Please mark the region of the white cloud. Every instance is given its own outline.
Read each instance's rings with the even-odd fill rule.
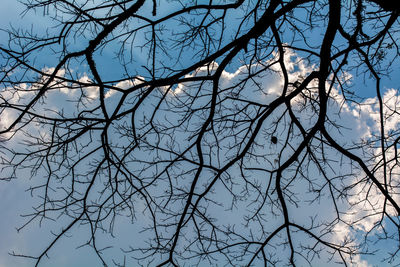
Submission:
[[[352,170],[346,159],[337,159],[337,154],[332,150],[327,149],[326,156],[336,170],[326,170],[330,175],[349,173],[353,175],[335,185],[344,187],[359,182],[349,192],[348,204],[344,204],[340,206],[343,212],[348,212],[341,218],[350,224],[339,223],[334,227],[330,240],[340,242],[348,238],[355,239],[352,244],[357,245],[356,231],[369,232],[381,217],[373,214],[382,210],[383,204],[381,194],[373,186],[370,191],[361,180],[365,178],[363,174],[355,175],[357,171]],[[379,106],[376,98],[371,98],[364,101],[359,105],[347,104],[343,97],[337,90],[333,88],[328,117],[333,122],[341,125],[340,131],[330,126],[332,136],[341,144],[348,146],[362,143],[369,139],[373,139],[379,132]],[[282,78],[276,73],[280,71],[279,64],[274,64],[271,72],[246,84],[242,83],[244,77],[250,72],[264,67],[260,64],[249,67],[245,64],[232,73],[226,71],[222,73],[220,84],[221,89],[233,88],[228,92],[238,92],[248,100],[254,101],[266,105],[275,99],[282,91]],[[73,115],[78,113],[80,108],[90,109],[90,106],[98,104],[99,91],[97,87],[91,86],[83,88],[66,89],[67,82],[58,79],[53,82],[54,89],[46,95],[45,103],[36,106],[36,112],[55,115],[57,111],[64,110],[65,114]],[[261,156],[254,161],[254,165],[272,169],[276,166],[280,150],[284,149],[283,158],[287,157],[298,143],[299,138],[291,137],[288,147],[284,148],[283,144],[287,134],[284,122],[278,124],[275,134],[280,134],[278,145],[267,145],[266,140],[259,140],[260,147],[254,150],[254,154],[261,153],[268,154],[270,158],[266,158],[261,162],[256,162]],[[394,89],[385,90],[383,98],[385,105],[384,115],[386,119],[385,126],[385,135],[389,134],[397,129],[400,119],[395,111],[399,100],[398,91]],[[307,66],[305,62],[292,51],[287,50],[285,61],[289,71],[289,81],[294,84],[299,81],[312,71],[314,67]],[[225,163],[244,147],[232,145],[232,138],[226,138],[220,142],[220,150],[211,146],[209,162],[214,163],[210,155],[218,154],[222,156],[213,158]],[[27,101],[33,97],[36,92],[29,89],[38,89],[40,82],[29,87],[25,83],[20,86],[25,91],[15,91],[9,87],[0,92],[4,98],[14,104],[22,100]],[[308,106],[303,109],[302,102],[309,101],[299,96],[292,100],[297,117],[306,127],[311,127],[315,119],[315,111]],[[238,213],[235,208],[230,212],[226,211],[226,207],[210,204],[210,213],[219,219],[222,224],[230,224]],[[369,164],[379,164],[380,156],[380,147],[373,147],[352,151],[358,155],[375,154],[375,159],[370,160],[368,155]],[[185,98],[185,92],[192,90],[192,83],[178,84],[171,98]],[[15,119],[17,112],[5,109],[2,114],[0,127],[7,127]],[[141,76],[135,79],[122,81],[114,85],[120,89],[124,90],[145,81]],[[273,132],[269,127],[277,121],[284,111],[283,107],[273,113],[270,120],[267,120],[263,128],[266,133]],[[242,211],[251,212],[254,207],[251,194],[243,197],[243,203],[237,205]],[[118,91],[112,89],[106,92],[107,108],[113,109],[113,104],[118,98]],[[240,196],[243,185],[240,177],[233,177],[237,168],[233,167],[231,179],[240,184],[232,184],[232,190]],[[230,104],[245,105],[229,101],[221,97],[225,102],[225,106],[215,115],[218,117],[232,113]],[[187,76],[201,75],[214,71],[219,64],[215,63],[208,67],[202,67]],[[222,185],[218,185],[219,191],[214,200],[221,203],[222,198],[229,199],[229,192]],[[297,197],[302,201],[308,198],[307,191],[307,183],[299,182],[297,190],[305,190]],[[293,216],[300,217],[309,212],[316,212],[309,207],[305,207],[293,211]],[[253,180],[265,187],[267,183],[266,176],[252,173]],[[354,266],[369,266],[367,262],[357,255],[353,258]],[[324,183],[314,165],[311,179],[316,179],[317,183]],[[272,222],[269,227],[278,224],[279,217],[273,219],[268,213],[265,217]],[[332,203],[325,202],[315,206],[332,210]],[[389,159],[395,158],[393,146],[386,152]],[[316,97],[315,88],[309,88],[309,98]],[[90,81],[89,77],[85,74],[78,80],[83,83]],[[387,165],[398,173],[396,162],[393,161]],[[76,103],[83,95],[85,107],[80,107]],[[181,143],[184,147],[187,133],[182,133]],[[394,175],[392,183],[399,183],[399,177]],[[66,71],[60,70],[57,76],[64,77]],[[351,80],[351,74],[344,74],[344,79]],[[242,219],[237,219],[237,224],[244,223]],[[236,137],[247,139],[239,133]],[[200,101],[195,103],[200,106],[204,104]],[[276,58],[264,64],[271,64]],[[171,115],[168,119],[173,120],[175,116]],[[271,193],[272,199],[276,200],[275,195]],[[50,73],[53,69],[48,69],[45,73]],[[203,90],[201,96],[208,95]],[[279,212],[276,208],[271,208],[274,212]],[[249,165],[254,158],[245,163]],[[396,215],[391,209],[389,214]],[[314,81],[310,87],[316,87]],[[334,216],[325,214],[323,209],[320,214]],[[150,158],[152,151],[146,155]],[[307,218],[296,218],[301,221]],[[175,111],[171,110],[166,112],[172,113]],[[215,138],[210,135],[209,140]],[[381,180],[383,175],[378,175]],[[382,172],[379,168],[377,173]],[[229,96],[227,92],[224,97]]]

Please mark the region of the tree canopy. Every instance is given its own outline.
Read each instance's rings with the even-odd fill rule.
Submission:
[[[23,180],[33,207],[24,217],[25,222],[16,226],[23,236],[25,229],[43,227],[45,244],[37,250],[9,251],[14,257],[32,260],[33,265],[39,266],[54,257],[68,239],[76,240],[78,249],[90,248],[99,265],[110,266],[323,266],[342,264],[361,267],[372,263],[400,264],[400,186],[398,149],[400,137],[399,94],[389,81],[399,81],[399,22],[400,6],[397,1],[371,0],[292,0],[216,1],[168,0],[24,0],[23,18],[37,16],[37,23],[17,27],[4,25],[1,32],[9,37],[0,43],[0,109],[1,185]]]

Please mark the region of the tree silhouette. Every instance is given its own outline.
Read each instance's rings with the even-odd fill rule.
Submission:
[[[1,163],[3,180],[31,178],[28,190],[35,200],[33,209],[20,229],[56,222],[58,230],[37,256],[24,251],[11,253],[15,256],[32,258],[37,267],[67,237],[83,229],[87,241],[80,245],[91,247],[104,266],[139,264],[145,266],[179,266],[206,265],[251,266],[314,265],[320,262],[349,265],[363,262],[363,257],[373,256],[391,264],[399,264],[399,165],[397,153],[400,134],[396,126],[399,120],[397,90],[383,90],[382,80],[390,75],[392,66],[398,66],[399,44],[399,5],[394,1],[333,0],[249,1],[180,1],[108,0],[104,1],[26,0],[26,14],[34,11],[44,15],[48,24],[41,30],[7,28],[8,42],[0,45],[1,65]],[[112,240],[128,239],[130,245],[121,245],[122,252],[129,260],[120,261],[120,255],[107,254]],[[120,225],[125,225],[122,237]]]

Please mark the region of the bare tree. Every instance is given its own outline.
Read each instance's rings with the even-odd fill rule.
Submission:
[[[136,264],[156,266],[213,265],[252,266],[313,265],[321,261],[349,265],[359,263],[365,255],[373,255],[388,263],[399,264],[399,217],[400,213],[398,144],[400,139],[397,91],[383,91],[382,79],[390,75],[392,66],[398,67],[399,43],[399,6],[396,1],[366,0],[213,1],[73,0],[25,0],[26,13],[34,11],[49,18],[45,32],[8,28],[9,42],[1,44],[1,163],[3,180],[21,179],[28,173],[31,178],[29,191],[37,203],[22,228],[43,225],[55,220],[59,227],[53,238],[38,256],[22,251],[13,255],[32,258],[36,266],[45,261],[54,246],[82,228],[87,234],[84,246],[90,246],[104,266],[129,264],[115,255],[107,255],[108,240],[122,238],[116,234],[122,219],[130,219],[131,227],[124,228],[131,242],[129,246],[121,245],[122,253]],[[373,86],[375,98],[363,90]],[[391,244],[378,250],[380,243]]]

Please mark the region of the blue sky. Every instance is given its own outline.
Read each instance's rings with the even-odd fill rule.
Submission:
[[[0,267],[7,266],[31,266],[31,261],[6,255],[12,250],[23,250],[15,252],[39,252],[46,244],[50,237],[48,229],[57,228],[58,224],[47,224],[41,228],[31,226],[17,234],[15,229],[25,221],[19,215],[30,211],[33,204],[29,194],[25,192],[30,181],[26,179],[29,174],[21,172],[23,178],[9,183],[0,182],[0,210],[4,217],[0,222],[0,235],[3,240],[0,244]],[[76,229],[72,238],[66,238],[50,252],[50,258],[43,261],[41,266],[99,266],[100,262],[87,247],[77,250],[73,249],[84,242],[86,228]],[[14,0],[2,0],[2,9],[0,9],[0,27],[5,27],[10,22],[17,27],[24,27],[32,24],[40,31],[46,28],[46,19],[39,14],[27,14],[22,20],[18,16],[22,10]],[[344,118],[334,118],[351,128],[351,132],[347,132],[349,136],[355,131],[360,133],[370,131],[366,122],[368,120],[372,121],[375,117],[366,110],[361,111],[363,117],[359,118],[355,117],[356,108],[349,106],[347,113],[342,114]],[[352,80],[354,90],[362,97],[368,98],[376,95],[373,81],[369,80],[364,84],[362,75],[354,75]],[[102,71],[105,76],[114,77],[119,75],[119,69],[112,64],[113,55],[112,51],[105,51],[99,59],[99,64],[106,66]],[[397,91],[400,80],[400,68],[393,66],[394,71],[391,77],[382,79],[382,86],[386,89],[395,88]],[[261,81],[267,89],[273,95],[273,85],[279,84],[279,79],[271,74]],[[236,63],[228,69],[230,73],[226,73],[226,84],[230,84],[241,72],[235,73],[241,66]],[[118,235],[123,236],[136,230],[128,221],[121,221]],[[68,108],[67,102],[59,99],[64,96],[57,93],[54,97],[56,103],[52,104]],[[293,207],[293,213],[312,212],[315,207],[320,208],[325,206],[317,204],[314,208],[309,207],[302,210],[297,210]],[[121,254],[118,248],[108,251],[108,256],[118,255],[122,261]],[[120,242],[132,241],[137,242],[138,236],[132,235]],[[52,61],[45,57],[42,64],[51,67]],[[374,257],[365,257],[361,259],[367,259],[372,264],[378,264]],[[297,190],[301,191],[307,185],[299,183]],[[79,70],[81,77],[87,70],[86,66]],[[117,241],[105,238],[103,243],[114,243]],[[160,14],[169,12],[168,8],[160,10]],[[310,71],[310,66],[303,66],[303,71]],[[145,62],[147,56],[137,55],[144,57],[138,62]],[[354,125],[360,126],[357,130],[353,129]],[[4,38],[4,34],[0,34],[0,38]],[[298,72],[297,66],[294,72]],[[336,157],[332,153],[331,158]],[[332,262],[330,266],[335,266]]]

